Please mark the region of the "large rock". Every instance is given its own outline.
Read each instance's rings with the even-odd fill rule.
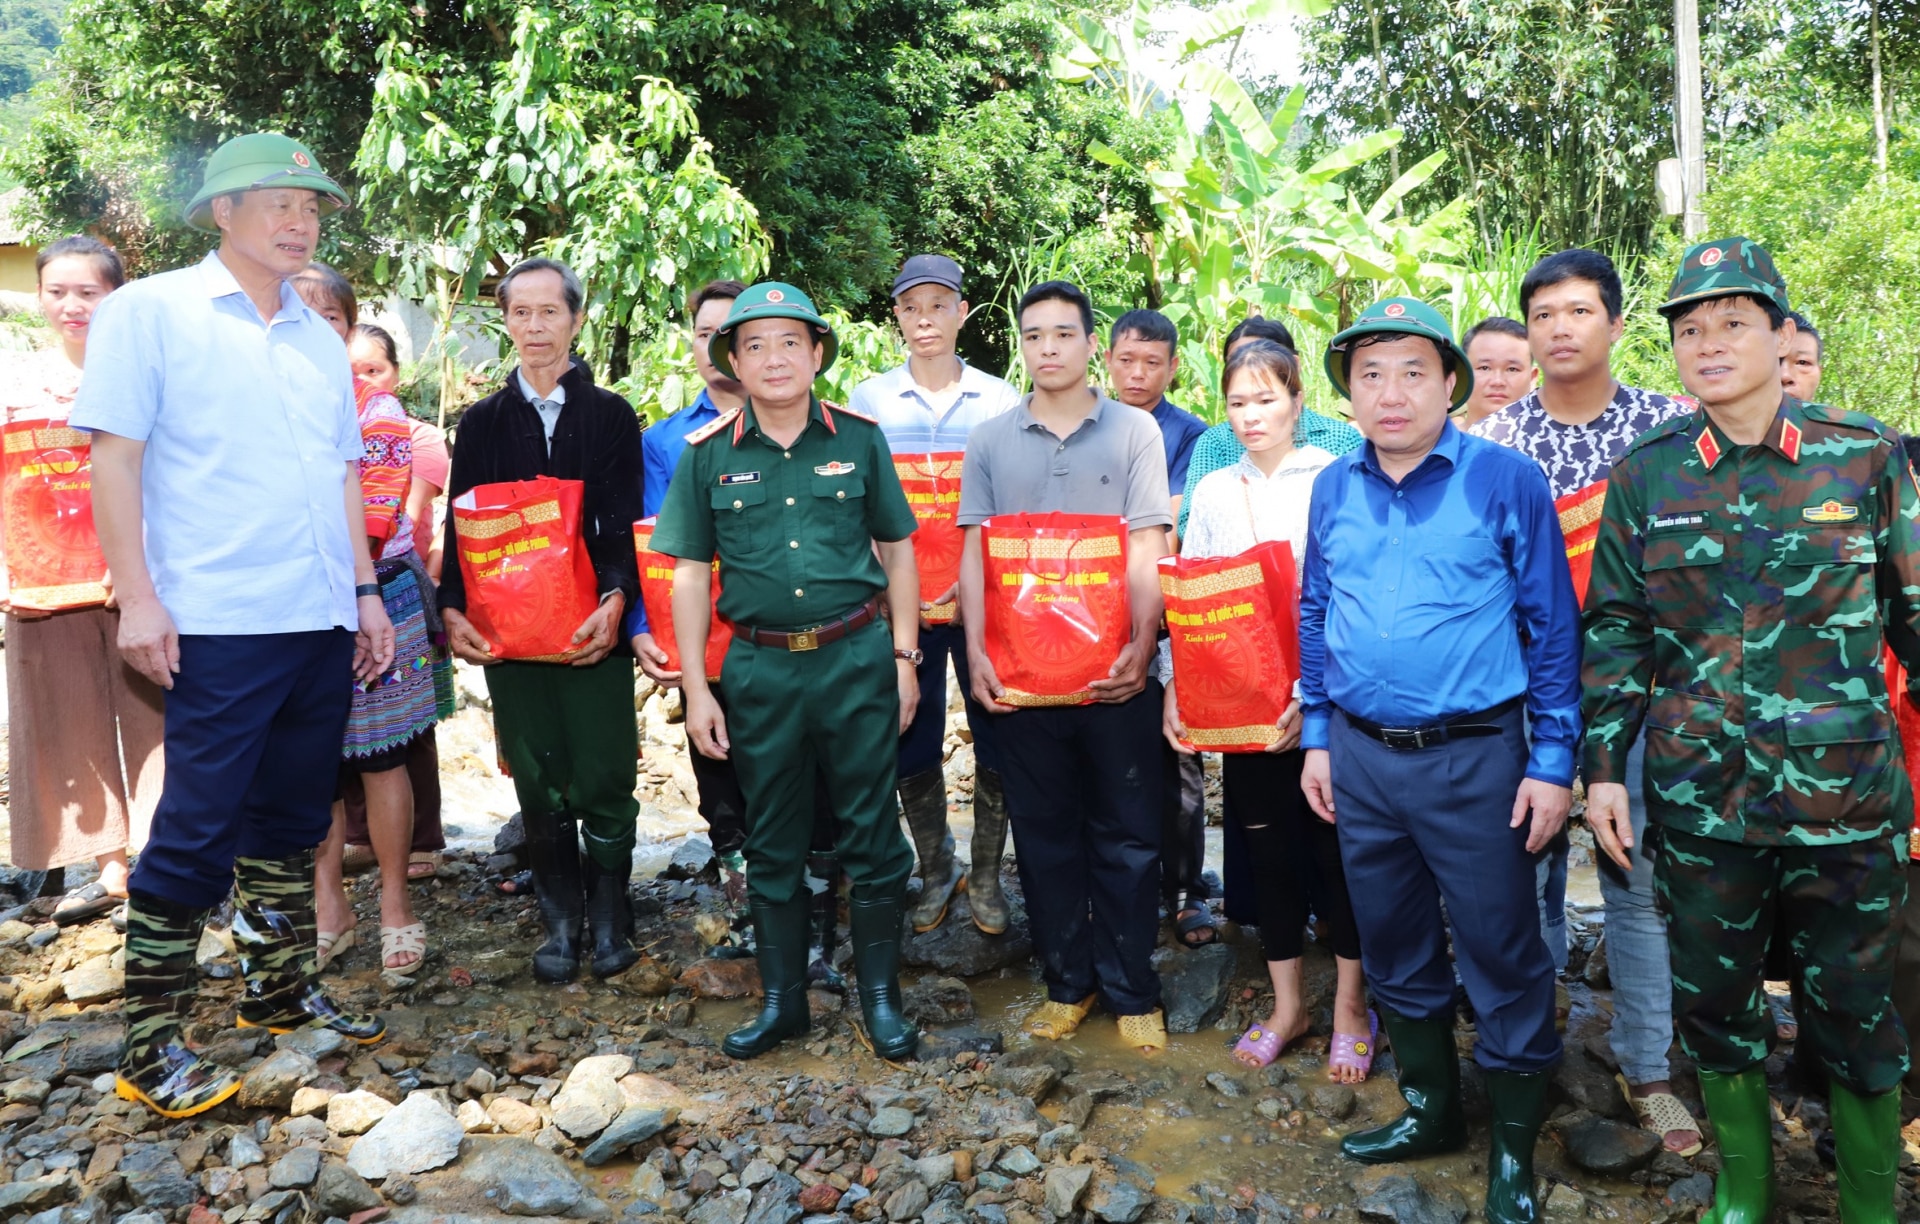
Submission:
[[[917,934],[902,930],[907,937],[901,952],[902,962],[911,966],[930,968],[950,977],[971,978],[1006,967],[1027,962],[1032,957],[1033,947],[1025,912],[1018,902],[1009,897],[1009,925],[1003,934],[994,937],[985,934],[955,911],[934,930]]]
[[[1075,1210],[1088,1189],[1094,1170],[1091,1165],[1070,1165],[1049,1168],[1044,1179],[1044,1205],[1057,1217],[1065,1217]]]
[[[1357,1210],[1362,1219],[1394,1224],[1459,1224],[1466,1216],[1465,1207],[1443,1202],[1428,1192],[1408,1173],[1389,1173],[1363,1179],[1355,1185]]]
[[[1003,1064],[990,1069],[985,1080],[990,1085],[1037,1103],[1041,1102],[1060,1080],[1061,1075],[1053,1066],[1045,1065],[1010,1066]]]
[[[1152,1187],[1140,1185],[1135,1179],[1102,1170],[1094,1179],[1084,1199],[1085,1210],[1091,1215],[1109,1224],[1134,1224],[1146,1211],[1153,1201]]]
[[[118,1166],[118,1172],[124,1176],[128,1196],[138,1206],[168,1214],[185,1209],[201,1197],[200,1187],[185,1171],[171,1145],[148,1144],[127,1149]]]
[[[327,1103],[327,1126],[335,1135],[356,1136],[365,1134],[396,1107],[384,1098],[362,1089],[333,1096]]]
[[[604,1209],[595,1197],[579,1182],[564,1159],[523,1138],[510,1138],[491,1142],[475,1149],[473,1158],[462,1166],[461,1177],[490,1193],[493,1206],[511,1215],[581,1217],[603,1214]]]
[[[704,837],[696,834],[687,836],[673,853],[667,866],[661,873],[662,878],[670,880],[691,880],[713,871],[715,866],[715,853],[711,843]]]
[[[370,1180],[380,1180],[396,1174],[417,1174],[442,1167],[458,1157],[464,1132],[460,1123],[435,1095],[418,1091],[408,1097],[355,1143],[347,1163],[355,1172]]]
[[[791,1224],[805,1213],[800,1201],[802,1184],[788,1173],[776,1172],[758,1186],[754,1193],[745,1224]]]
[[[657,1134],[671,1124],[675,1116],[673,1111],[627,1105],[582,1154],[583,1163],[591,1167],[602,1165],[633,1145]]]
[[[1553,1126],[1571,1162],[1591,1172],[1624,1176],[1644,1167],[1662,1150],[1661,1138],[1649,1131],[1604,1117],[1577,1111],[1554,1122]]]
[[[904,1224],[920,1217],[932,1200],[926,1185],[911,1177],[886,1197],[882,1205],[882,1210],[890,1224]]]
[[[545,1118],[535,1107],[510,1097],[500,1096],[487,1106],[488,1116],[501,1131],[511,1134],[533,1135],[545,1126]]]
[[[963,1025],[941,1029],[922,1029],[916,1052],[916,1059],[921,1062],[951,1062],[960,1054],[982,1055],[999,1053],[1004,1050],[1004,1036],[1001,1031],[973,1025]]]
[[[269,1168],[269,1185],[277,1189],[302,1189],[314,1184],[321,1166],[321,1155],[318,1149],[310,1147],[296,1147],[290,1149]]]
[[[626,1106],[626,1098],[619,1085],[619,1080],[633,1071],[633,1060],[627,1055],[614,1054],[589,1057],[578,1061],[552,1103],[553,1123],[574,1139],[589,1139],[606,1129]]]
[[[677,979],[677,985],[699,997],[718,999],[742,998],[761,993],[762,986],[756,961],[750,959],[702,959],[691,964]]]
[[[333,1163],[323,1165],[314,1184],[314,1203],[323,1217],[349,1218],[357,1213],[382,1206],[383,1201],[378,1193],[360,1176],[345,1166]]]
[[[1195,949],[1181,948],[1163,950],[1155,956],[1155,967],[1159,972],[1167,1029],[1173,1033],[1195,1033],[1221,1017],[1230,993],[1236,961],[1234,949],[1224,944],[1215,944]]]
[[[877,1137],[896,1137],[905,1135],[912,1129],[915,1119],[911,1111],[898,1106],[888,1106],[876,1110],[867,1124],[868,1134]]]
[[[965,982],[947,976],[929,975],[905,987],[902,994],[903,1010],[910,1019],[923,1026],[936,1026],[971,1021],[976,1015],[974,1000]]]
[[[66,1075],[92,1075],[114,1070],[118,1063],[125,1030],[121,1024],[76,1020],[54,1020],[39,1025],[9,1048],[4,1061],[35,1079],[56,1083]]]
[[[75,1197],[77,1186],[72,1176],[65,1173],[10,1183],[0,1187],[0,1214],[9,1215],[16,1212],[29,1211],[35,1212],[59,1206]]]
[[[314,1059],[296,1049],[280,1049],[246,1074],[238,1095],[238,1102],[242,1107],[268,1109],[283,1113],[289,1111],[295,1091],[319,1076],[319,1069]]]
[[[107,1001],[119,997],[124,989],[124,972],[117,955],[103,954],[91,958],[61,974],[61,985],[66,998],[75,1005],[84,1006]]]
[[[1552,1073],[1551,1088],[1554,1096],[1571,1104],[1574,1108],[1604,1117],[1632,1121],[1631,1109],[1613,1076],[1571,1052]]]
[[[730,1191],[717,1191],[707,1194],[686,1216],[688,1224],[744,1224],[753,1199],[753,1192],[743,1188]]]

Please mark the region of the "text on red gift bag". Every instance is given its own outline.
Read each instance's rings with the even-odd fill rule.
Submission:
[[[640,594],[656,644],[667,656],[666,671],[682,670],[672,614],[672,596],[677,558],[651,550],[651,541],[657,519],[651,517],[634,523],[636,555],[640,573]],[[720,679],[725,655],[732,638],[732,627],[718,614],[717,605],[721,590],[718,559],[713,563],[710,587],[710,621],[705,657],[706,677],[710,682]]]
[[[1246,752],[1265,750],[1279,739],[1277,721],[1290,703],[1297,672],[1297,586],[1289,545],[1271,543],[1228,558],[1167,557],[1160,561],[1160,577],[1173,663],[1177,703],[1188,747],[1209,751]]]
[[[584,483],[544,477],[535,480],[476,486],[451,505],[467,597],[467,616],[498,658],[528,661],[563,661],[575,651],[573,635],[597,606],[595,573],[580,533]]]
[[[1094,698],[1086,685],[1107,675],[1131,636],[1127,567],[1127,523],[1117,516],[1038,515],[995,516],[982,523],[987,651],[1009,705],[1036,706],[1084,704]]]
[[[920,602],[934,605],[922,615],[930,623],[951,623],[957,612],[957,599],[940,600],[958,584],[964,532],[956,523],[965,452],[898,454],[894,458],[895,470],[918,524],[912,539],[920,584]]]

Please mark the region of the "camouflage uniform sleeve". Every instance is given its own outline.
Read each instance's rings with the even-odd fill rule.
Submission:
[[[1644,495],[1628,452],[1612,470],[1596,542],[1590,583],[1583,611],[1584,653],[1582,666],[1583,720],[1585,724],[1584,775],[1586,783],[1625,782],[1625,760],[1645,716],[1653,659],[1653,628],[1644,579],[1643,558]]]
[[[1878,589],[1885,612],[1886,641],[1908,671],[1910,693],[1916,693],[1916,676],[1920,674],[1920,489],[1902,446],[1896,441],[1888,450],[1876,503],[1883,508],[1876,524],[1876,550],[1879,558]]]

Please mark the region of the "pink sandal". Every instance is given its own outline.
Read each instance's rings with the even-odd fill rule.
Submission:
[[[1258,1061],[1250,1065],[1258,1067],[1267,1067],[1281,1054],[1284,1042],[1280,1033],[1265,1026],[1257,1024],[1245,1032],[1231,1052],[1242,1065],[1249,1065],[1237,1056],[1244,1053],[1252,1055]]]
[[[1328,1062],[1328,1068],[1330,1073],[1342,1068],[1358,1070],[1363,1083],[1370,1074],[1379,1026],[1376,1014],[1369,1010],[1368,1017],[1370,1032],[1366,1038],[1335,1032],[1332,1039]]]

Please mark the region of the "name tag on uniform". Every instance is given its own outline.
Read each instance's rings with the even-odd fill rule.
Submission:
[[[1829,499],[1817,506],[1809,506],[1803,509],[1803,519],[1811,523],[1828,524],[1852,522],[1858,518],[1859,511],[1857,506],[1845,504],[1833,499]]]
[[[837,476],[849,474],[855,471],[856,465],[851,462],[836,462],[815,466],[813,470],[819,475],[826,476]]]
[[[1706,526],[1707,516],[1703,513],[1680,513],[1678,514],[1649,516],[1649,530],[1681,529]]]
[[[723,486],[757,483],[761,481],[761,473],[757,472],[750,472],[722,474],[719,478],[719,483]]]

